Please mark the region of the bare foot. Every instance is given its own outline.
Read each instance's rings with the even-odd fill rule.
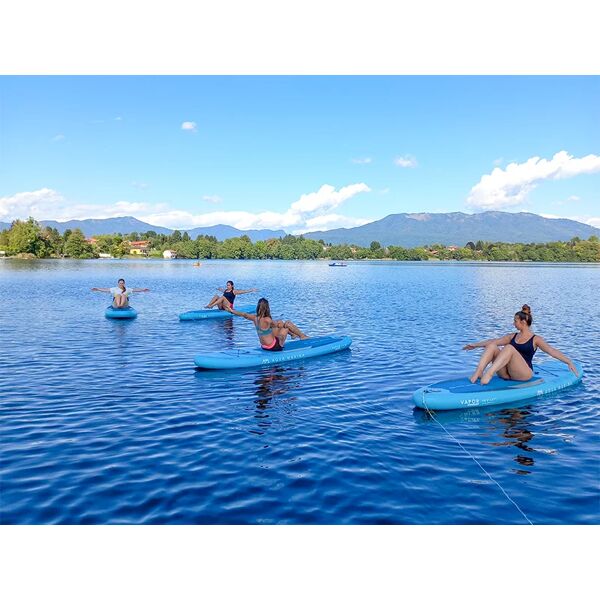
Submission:
[[[480,381],[481,385],[487,385],[491,380],[493,376],[493,374],[488,371],[487,373],[486,373],[482,376]]]
[[[477,380],[481,376],[477,373],[479,372],[475,372],[469,379],[471,383],[475,384]]]
[[[303,340],[309,339],[309,336],[307,336],[303,334],[304,335],[298,336],[301,340]]]

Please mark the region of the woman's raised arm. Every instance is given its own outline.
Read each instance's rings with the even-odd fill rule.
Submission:
[[[570,370],[576,375],[578,375],[577,369],[571,360],[565,355],[557,349],[554,348],[541,337],[536,335],[535,340],[537,347],[552,357],[568,365]]]

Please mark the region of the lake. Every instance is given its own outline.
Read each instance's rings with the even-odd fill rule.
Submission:
[[[591,524],[600,522],[598,427],[600,388],[600,269],[599,265],[349,262],[347,268],[330,268],[325,261],[203,261],[200,268],[185,260],[32,261],[0,260],[0,388],[1,410],[0,521],[5,524],[211,524]],[[581,385],[514,406],[435,413],[435,419],[412,405],[414,389],[441,378],[470,372],[480,352],[463,352],[463,344],[513,332],[513,315],[525,302],[532,307],[535,331],[585,368]],[[310,335],[346,334],[354,338],[350,351],[275,367],[216,372],[194,370],[196,352],[258,345],[253,325],[242,319],[180,323],[178,313],[202,307],[229,278],[240,288],[260,287],[260,293],[239,297],[238,306],[266,296],[275,316],[293,320]],[[130,287],[150,287],[151,293],[134,295],[131,303],[140,313],[134,322],[105,320],[110,295],[90,292],[91,287],[113,287],[122,276]]]

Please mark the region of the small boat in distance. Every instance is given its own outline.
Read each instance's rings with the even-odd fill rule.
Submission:
[[[347,265],[346,263],[340,262],[332,262],[334,263],[329,263],[329,266],[332,267],[346,267]]]

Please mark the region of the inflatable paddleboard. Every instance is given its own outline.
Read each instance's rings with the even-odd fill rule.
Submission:
[[[417,407],[432,410],[448,410],[499,405],[536,397],[563,389],[581,381],[583,374],[583,370],[580,364],[575,362],[578,376],[571,372],[566,364],[553,360],[534,365],[534,376],[528,381],[504,380],[495,375],[488,385],[472,384],[467,377],[442,381],[433,384],[419,389],[413,394],[413,401]]]
[[[353,340],[348,336],[338,337],[326,336],[288,342],[282,351],[266,351],[259,347],[250,349],[228,350],[207,354],[203,354],[195,356],[195,363],[197,367],[205,369],[230,369],[271,365],[275,365],[295,360],[319,356],[343,350],[349,347]]]
[[[206,309],[190,311],[179,314],[179,320],[193,320],[216,319],[224,319],[236,316],[227,311],[214,308],[212,309]],[[256,309],[256,305],[249,305],[235,308],[237,311],[255,314]]]
[[[116,308],[111,305],[106,308],[105,315],[107,318],[118,319],[132,319],[137,317],[137,312],[134,308],[130,306],[122,308]]]

